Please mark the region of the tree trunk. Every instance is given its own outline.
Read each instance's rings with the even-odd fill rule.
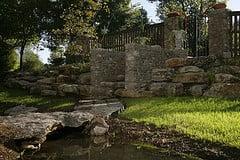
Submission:
[[[23,56],[26,44],[26,41],[23,41],[21,46],[20,53],[20,72],[23,72]]]

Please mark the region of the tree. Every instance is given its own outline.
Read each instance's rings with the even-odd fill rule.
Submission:
[[[50,57],[48,60],[49,62],[50,63],[55,66],[58,66],[64,64],[65,59],[64,54],[64,49],[62,47],[58,47],[58,48],[51,52]]]
[[[109,34],[112,35],[131,27],[137,27],[143,24],[145,24],[144,25],[148,23],[147,13],[144,9],[139,7],[139,6],[130,6],[131,0],[110,0],[106,2],[104,7],[100,10],[99,11],[96,17],[95,23],[96,27],[96,31],[97,33],[100,37],[105,34]]]
[[[2,0],[0,4],[0,17],[1,21],[0,26],[1,31],[0,34],[1,40],[6,43],[10,43],[13,49],[14,48],[19,47],[20,53],[20,70],[24,69],[23,68],[23,56],[26,45],[27,45],[34,42],[38,42],[41,36],[42,30],[41,26],[42,28],[41,22],[42,24],[42,18],[40,12],[40,7],[39,6],[43,3],[47,2],[47,0],[40,1],[36,0]]]
[[[39,56],[32,51],[31,52],[30,48],[27,48],[24,54],[23,61],[24,66],[23,64],[23,66],[25,71],[32,72],[38,72],[42,70],[44,66],[44,65],[39,58]]]
[[[182,15],[186,16],[197,13],[203,14],[211,8],[212,4],[213,4],[217,1],[215,0],[148,0],[151,2],[159,2],[157,10],[159,16],[163,19],[167,14],[168,13],[172,11],[177,11],[181,13]]]

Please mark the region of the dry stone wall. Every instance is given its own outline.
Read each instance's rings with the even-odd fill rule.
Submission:
[[[12,88],[18,88],[26,90],[31,94],[33,94],[45,96],[73,96],[82,97],[87,98],[85,97],[90,97],[91,79],[91,73],[79,73],[80,69],[72,66],[62,66],[56,70],[48,71],[48,73],[43,74],[39,76],[33,75],[29,73],[19,74],[11,76],[6,81],[6,86]]]
[[[95,49],[91,51],[91,81],[92,79],[91,95],[95,97],[101,97],[101,98],[114,96],[113,95],[113,93],[118,89],[124,88],[125,84],[124,85],[125,77],[125,61],[126,63],[125,57],[125,53],[123,52],[110,51],[105,49]]]

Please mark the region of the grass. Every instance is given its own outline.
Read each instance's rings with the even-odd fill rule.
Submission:
[[[71,98],[61,98],[43,97],[30,95],[25,91],[17,89],[11,89],[1,88],[0,86],[0,114],[3,114],[4,110],[9,109],[7,108],[13,107],[19,105],[24,105],[30,107],[36,107],[40,109],[40,111],[48,111],[63,110],[67,110],[71,109],[74,105],[75,103],[75,99]]]
[[[133,119],[134,121],[141,122],[151,123],[156,125],[160,127],[163,126],[173,127],[178,131],[182,132],[191,136],[191,137],[210,141],[223,143],[230,146],[234,146],[240,148],[240,100],[232,100],[216,98],[196,98],[190,97],[164,98],[153,98],[131,99],[126,99],[124,100],[128,107],[121,115],[122,117],[127,118]]]

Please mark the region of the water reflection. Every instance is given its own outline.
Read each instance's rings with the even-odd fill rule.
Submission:
[[[64,138],[53,140],[48,141],[47,143],[43,144],[41,151],[35,153],[33,157],[29,157],[25,159],[38,160],[174,160],[195,159],[184,155],[179,154],[172,152],[164,152],[157,149],[142,147],[137,147],[139,146],[129,144],[127,145],[118,144],[110,145],[107,139],[103,138],[100,138],[92,140],[83,136],[74,134],[76,135],[71,135]]]

